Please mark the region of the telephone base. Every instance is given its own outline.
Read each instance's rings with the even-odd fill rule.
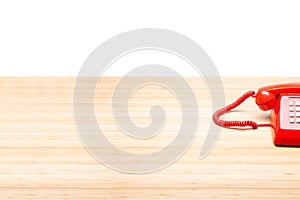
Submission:
[[[284,94],[280,94],[271,115],[271,125],[272,129],[273,141],[276,146],[287,147],[300,147],[300,94],[286,94],[282,93]]]

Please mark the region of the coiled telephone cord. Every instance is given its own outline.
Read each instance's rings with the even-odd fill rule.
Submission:
[[[256,122],[247,120],[248,121],[228,121],[219,119],[221,115],[222,115],[229,112],[233,109],[240,105],[242,103],[247,99],[250,97],[256,98],[255,93],[254,91],[249,91],[244,94],[241,97],[231,104],[223,108],[216,111],[213,115],[213,121],[218,125],[224,127],[244,127],[249,126],[253,128],[253,129],[257,129],[259,127],[270,126],[270,124],[257,124]]]

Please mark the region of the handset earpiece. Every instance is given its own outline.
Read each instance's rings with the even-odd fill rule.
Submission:
[[[272,93],[268,91],[265,91],[260,89],[257,93],[256,96],[256,103],[261,110],[265,111],[273,109],[275,105],[277,98],[277,94]]]

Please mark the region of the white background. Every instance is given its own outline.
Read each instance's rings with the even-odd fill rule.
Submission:
[[[89,54],[100,44],[111,37],[123,32],[140,28],[160,28],[169,29],[183,34],[195,41],[206,51],[214,62],[222,76],[300,76],[300,1],[295,0],[269,1],[260,0],[244,1],[239,0],[219,1],[212,0],[208,1],[190,0],[186,1],[164,0],[153,0],[149,1],[137,0],[126,0],[92,1],[58,0],[44,1],[38,0],[20,1],[0,1],[0,76],[76,76],[82,64]],[[130,64],[133,66],[144,61],[156,63],[164,62],[165,56],[159,55],[152,55],[153,59],[149,61],[150,55],[144,57],[140,55],[123,62],[128,65],[136,59],[136,63]],[[107,75],[119,75],[121,69],[116,67]],[[179,63],[173,60],[169,62],[175,65]]]

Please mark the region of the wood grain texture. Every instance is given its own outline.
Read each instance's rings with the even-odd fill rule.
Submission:
[[[242,130],[222,129],[222,135],[211,154],[203,160],[199,160],[199,153],[211,121],[212,112],[210,95],[203,81],[196,78],[187,78],[195,92],[199,106],[200,120],[196,139],[189,150],[174,164],[158,172],[141,175],[124,174],[110,169],[95,160],[83,147],[77,134],[73,116],[73,94],[75,78],[67,77],[47,77],[7,78],[1,77],[0,82],[0,199],[142,199],[285,199],[300,199],[300,148],[279,148],[273,146],[270,128],[260,128],[256,130]],[[171,112],[166,126],[163,132],[150,140],[138,140],[128,137],[121,132],[114,123],[111,113],[111,99],[114,88],[119,79],[107,77],[102,80],[101,88],[97,87],[95,105],[97,118],[110,141],[119,148],[129,152],[138,153],[147,153],[156,151],[167,145],[175,136],[178,127],[180,108],[174,96],[164,89],[157,86],[150,86],[142,89],[134,95],[130,103],[129,108],[133,121],[141,126],[149,124],[149,110],[153,104],[159,103],[165,108],[167,113]],[[245,77],[241,78],[224,78],[223,81],[227,103],[231,103],[247,90],[256,90],[259,86],[282,82],[298,81],[300,78],[258,78]],[[269,122],[269,112],[261,112],[251,98],[235,111],[227,115],[227,118],[240,120],[249,119],[259,122]]]

